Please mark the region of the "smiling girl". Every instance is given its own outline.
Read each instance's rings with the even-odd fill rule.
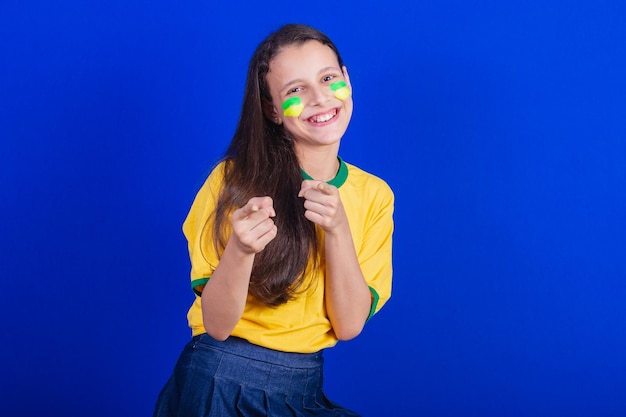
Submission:
[[[323,391],[323,350],[358,336],[367,320],[390,298],[392,270],[393,193],[384,181],[342,160],[337,152],[352,115],[352,88],[348,73],[334,44],[323,33],[304,25],[285,25],[260,43],[250,63],[240,121],[229,148],[198,193],[183,226],[191,258],[191,286],[197,296],[187,315],[193,338],[182,352],[173,374],[159,395],[154,416],[307,416],[354,416],[358,415],[328,400]]]

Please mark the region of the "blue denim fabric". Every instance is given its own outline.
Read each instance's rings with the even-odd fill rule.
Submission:
[[[270,416],[274,417],[331,416],[359,417],[356,413],[341,407],[328,400],[323,392],[323,358],[321,352],[309,354],[280,352],[255,345],[237,337],[230,337],[224,342],[217,341],[205,333],[195,337],[186,345],[177,363],[173,374],[158,397],[154,417],[189,417]]]

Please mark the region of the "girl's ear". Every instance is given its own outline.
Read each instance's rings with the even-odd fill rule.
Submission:
[[[347,84],[350,89],[351,90],[352,90],[352,86],[351,85],[350,80],[346,66],[345,65],[342,67],[342,71],[345,78],[345,80]]]
[[[264,100],[262,106],[264,115],[270,120],[277,124],[282,124],[282,120],[280,119],[279,114],[274,106],[270,103]]]

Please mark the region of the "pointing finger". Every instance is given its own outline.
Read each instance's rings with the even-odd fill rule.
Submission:
[[[319,191],[319,184],[323,183],[321,181],[313,180],[304,180],[302,183],[300,193],[299,191],[298,197],[303,197],[307,190],[312,189],[318,189]]]
[[[317,186],[317,189],[321,192],[326,195],[333,195],[333,190],[335,187],[329,184],[324,182],[320,182]]]

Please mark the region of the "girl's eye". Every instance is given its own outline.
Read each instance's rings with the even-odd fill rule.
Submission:
[[[323,81],[326,82],[330,81],[336,77],[333,75],[328,75],[324,77],[323,76]]]
[[[303,89],[300,87],[295,87],[291,89],[288,92],[288,94],[292,94],[300,92]]]

